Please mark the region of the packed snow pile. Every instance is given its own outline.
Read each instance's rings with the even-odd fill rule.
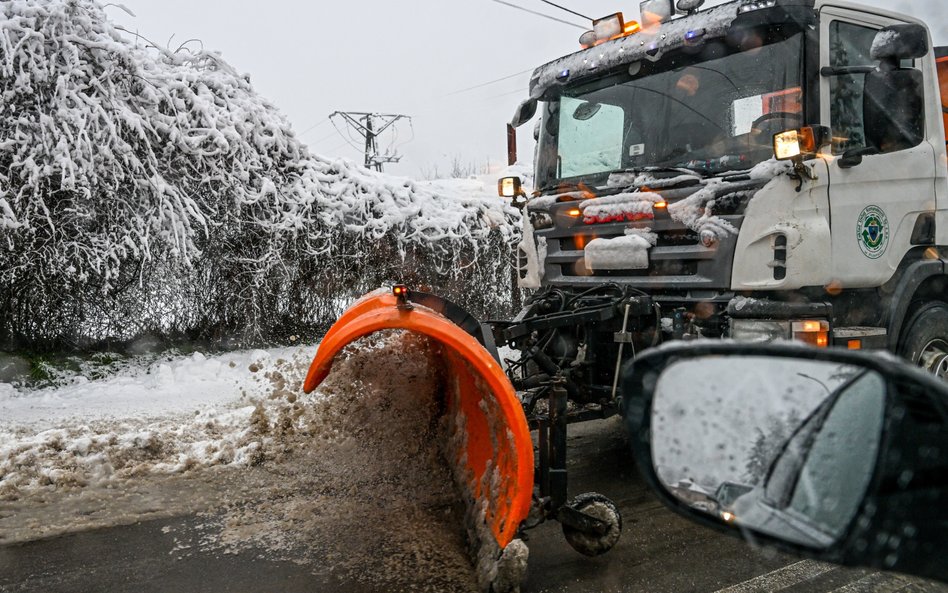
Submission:
[[[300,368],[305,369],[310,349],[287,348],[270,352],[259,350],[239,352],[209,358],[199,352],[183,358],[168,358],[142,368],[133,368],[93,382],[80,375],[67,385],[40,389],[18,389],[0,382],[0,500],[14,500],[41,492],[73,487],[99,487],[148,474],[169,474],[218,465],[253,465],[266,458],[280,434],[274,428],[287,425],[293,414],[314,397],[300,395]]]
[[[60,346],[106,339],[127,339],[141,332],[215,339],[235,333],[246,339],[281,337],[327,323],[349,291],[399,276],[405,268],[415,271],[413,280],[434,285],[465,301],[464,279],[474,277],[485,285],[508,274],[509,247],[516,242],[519,213],[487,189],[420,183],[374,174],[349,163],[311,156],[281,114],[255,91],[249,80],[214,52],[189,48],[170,51],[124,33],[112,25],[105,5],[93,0],[21,0],[0,3],[0,227],[0,291],[0,344]],[[478,313],[505,301],[471,303]]]
[[[132,522],[150,517],[202,512],[202,520],[173,531],[180,556],[192,548],[229,553],[251,553],[312,567],[315,572],[372,590],[477,592],[478,581],[464,536],[464,507],[444,455],[449,428],[440,410],[442,382],[435,351],[422,336],[401,332],[382,332],[348,346],[337,359],[327,380],[310,396],[299,391],[314,348],[238,352],[219,357],[185,356],[102,380],[45,391],[5,391],[0,396],[0,542],[24,541],[59,533]]]
[[[657,243],[657,235],[646,229],[627,229],[624,236],[609,239],[603,238],[598,238],[589,242],[584,251],[585,265],[588,270],[628,270],[647,269],[649,265],[648,250]]]

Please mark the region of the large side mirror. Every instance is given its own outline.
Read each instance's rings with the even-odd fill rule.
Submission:
[[[530,121],[536,114],[538,106],[538,101],[532,98],[524,101],[519,105],[510,123],[513,128],[518,128]]]
[[[895,359],[845,351],[809,349],[798,345],[721,343],[668,347],[643,356],[624,369],[622,407],[639,468],[666,505],[697,522],[764,545],[839,564],[893,570],[948,581],[948,536],[948,386]]]
[[[877,34],[871,48],[871,58],[881,61],[879,69],[866,74],[863,111],[863,118],[868,148],[881,153],[892,152],[917,146],[924,138],[925,108],[923,74],[917,69],[900,67],[901,61],[921,58],[929,52],[928,32],[923,26],[915,24],[887,26]]]
[[[906,68],[890,70],[877,70],[866,74],[864,95],[863,116],[867,145],[880,153],[886,153],[911,148],[921,143],[925,136],[925,112],[923,82],[923,75],[919,70]]]

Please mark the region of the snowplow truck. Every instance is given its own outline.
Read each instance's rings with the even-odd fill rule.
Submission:
[[[598,20],[580,40],[581,50],[537,68],[507,133],[513,158],[517,128],[537,119],[534,186],[528,195],[517,177],[501,179],[498,190],[523,212],[523,238],[515,253],[520,286],[531,291],[523,310],[511,320],[482,323],[445,300],[400,286],[367,297],[343,316],[320,347],[305,389],[314,389],[343,345],[369,332],[392,327],[424,333],[443,346],[445,373],[453,390],[446,413],[463,416],[464,443],[456,456],[475,521],[497,557],[527,529],[546,519],[559,520],[571,545],[589,556],[607,551],[617,540],[622,519],[607,497],[591,493],[567,496],[566,439],[568,423],[620,414],[624,368],[637,354],[673,339],[798,340],[817,348],[885,349],[944,378],[948,373],[948,162],[945,133],[948,122],[948,47],[934,47],[927,26],[911,16],[842,1],[804,0],[741,0],[702,10],[702,0],[650,0],[642,3],[640,21],[617,14]],[[538,430],[536,448],[530,440],[530,429]]]

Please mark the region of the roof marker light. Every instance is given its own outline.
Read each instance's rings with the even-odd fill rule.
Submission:
[[[565,80],[569,78],[571,73],[569,69],[564,69],[564,70],[560,72],[557,76],[557,80]]]
[[[601,42],[619,36],[624,32],[625,24],[624,18],[622,13],[616,13],[593,21],[593,30],[596,36],[596,41]]]
[[[694,41],[701,38],[706,34],[706,29],[700,28],[701,29],[692,30],[688,31],[685,35],[685,40],[688,42]]]
[[[776,0],[758,0],[745,3],[739,7],[738,11],[739,15],[757,10],[768,8],[772,8],[776,6]]]
[[[676,12],[672,0],[645,0],[640,3],[640,12],[643,26],[648,29],[664,23],[670,21]]]
[[[679,11],[689,13],[697,12],[705,2],[705,0],[678,0],[676,5]]]

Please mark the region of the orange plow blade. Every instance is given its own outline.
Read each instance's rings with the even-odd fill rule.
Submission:
[[[362,337],[381,330],[400,329],[425,335],[440,346],[445,376],[447,412],[453,420],[452,441],[456,475],[462,489],[469,498],[469,516],[482,539],[487,531],[501,551],[513,541],[522,522],[527,518],[532,500],[534,464],[532,443],[526,418],[514,389],[501,366],[475,338],[443,315],[429,308],[399,300],[390,290],[379,290],[364,297],[345,312],[325,336],[310,367],[304,386],[306,393],[313,391],[328,375],[337,354],[350,343]]]

